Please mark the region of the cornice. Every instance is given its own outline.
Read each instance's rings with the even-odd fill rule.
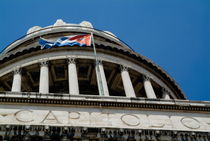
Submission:
[[[78,106],[87,107],[108,108],[118,108],[142,110],[166,111],[192,112],[210,113],[210,102],[203,102],[184,100],[169,100],[157,99],[137,98],[115,97],[111,96],[107,97],[96,96],[86,95],[77,95],[62,94],[64,95],[59,94],[55,94],[51,93],[52,94],[29,93],[31,92],[23,93],[5,92],[1,92],[0,97],[0,102],[3,104],[28,104],[41,105],[62,106]]]

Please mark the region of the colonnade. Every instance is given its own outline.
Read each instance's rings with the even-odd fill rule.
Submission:
[[[68,58],[68,74],[69,90],[69,94],[74,95],[79,95],[79,88],[77,72],[75,60],[75,58]],[[49,93],[49,71],[48,62],[49,61],[45,60],[40,62],[40,70],[39,89],[39,93]],[[121,65],[121,76],[125,93],[126,97],[136,97],[136,96],[133,85],[132,84],[128,69],[128,67],[126,66]],[[109,96],[109,92],[106,78],[104,70],[102,60],[95,64],[99,66],[98,67],[100,72],[96,71],[96,74],[102,76],[100,77],[102,82],[103,92],[104,96]],[[14,71],[12,87],[11,91],[14,92],[21,92],[21,68],[16,68]],[[153,98],[153,99],[157,98],[152,85],[151,80],[148,76],[144,76],[143,79],[143,84],[146,94],[147,98]],[[162,90],[163,99],[170,99],[169,92],[165,89]]]

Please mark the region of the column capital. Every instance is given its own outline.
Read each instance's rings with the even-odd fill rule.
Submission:
[[[96,61],[96,65],[102,65],[102,59],[97,59]]]
[[[161,89],[162,93],[162,98],[164,99],[168,99],[166,100],[170,99],[170,93],[168,89],[164,88]]]
[[[163,92],[161,93],[166,93],[170,94],[169,90],[163,87],[162,87],[161,91]]]
[[[13,71],[14,74],[21,74],[22,69],[20,67],[16,67]]]
[[[145,75],[143,75],[143,81],[150,81],[151,79],[149,76]]]
[[[14,92],[21,92],[21,76],[22,78],[21,73],[21,69],[18,67],[17,66],[14,70],[13,80],[12,85],[12,87],[11,91]]]
[[[48,60],[41,60],[40,63],[41,66],[48,66],[49,62]]]
[[[68,57],[67,61],[69,65],[70,64],[75,64],[76,62],[75,63],[76,58],[74,57]]]
[[[120,65],[121,72],[122,71],[128,71],[128,66],[122,65]]]

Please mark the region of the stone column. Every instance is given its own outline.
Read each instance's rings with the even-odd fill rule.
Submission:
[[[21,69],[20,68],[16,68],[14,71],[13,80],[12,86],[12,90],[10,91],[15,92],[21,92]]]
[[[105,74],[102,62],[103,61],[99,60],[96,65],[98,65],[98,67],[100,72],[101,73],[97,75],[101,75],[101,79],[102,83],[103,91],[104,96],[109,96],[109,92],[107,83]],[[98,73],[97,70],[96,73]]]
[[[149,77],[145,76],[144,75],[143,80],[144,87],[146,94],[147,98],[157,98],[154,91]]]
[[[128,67],[124,66],[121,66],[121,76],[125,92],[127,98],[128,97],[136,97],[134,89],[131,81],[130,76],[128,72]]]
[[[170,98],[170,92],[164,88],[162,88],[163,99],[165,99],[169,100]]]
[[[79,87],[78,80],[77,71],[76,67],[75,58],[68,58],[68,71],[69,87],[69,93],[73,95],[79,95]]]
[[[48,65],[48,61],[43,61],[41,62],[40,75],[39,89],[39,93],[49,93],[49,72]]]

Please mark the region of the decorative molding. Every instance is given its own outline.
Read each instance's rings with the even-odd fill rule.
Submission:
[[[44,66],[48,66],[49,62],[48,60],[41,60],[40,63],[41,67]]]
[[[20,67],[16,67],[13,72],[15,74],[21,74],[22,70]]]
[[[158,110],[181,111],[185,111],[190,112],[188,111],[199,112],[206,112],[210,113],[210,106],[200,106],[195,104],[195,106],[189,103],[187,104],[178,104],[179,102],[172,100],[162,100],[155,100],[153,101],[149,99],[145,99],[142,101],[138,98],[131,98],[127,100],[124,100],[124,102],[111,101],[107,101],[102,99],[92,100],[88,100],[88,99],[84,101],[82,97],[81,101],[79,98],[78,100],[74,99],[64,99],[62,95],[53,97],[52,93],[48,95],[53,98],[43,98],[42,98],[40,94],[37,93],[36,97],[30,97],[30,93],[26,93],[28,94],[22,94],[23,97],[6,97],[6,93],[5,95],[0,94],[0,102],[5,103],[11,103],[15,104],[20,103],[43,104],[56,105],[75,105],[79,106],[98,107],[102,107],[107,108],[105,107],[123,108],[142,109]],[[69,95],[69,98],[73,97]],[[140,102],[135,102],[135,101],[139,101]],[[166,103],[166,104],[163,103],[167,102]],[[132,100],[131,102],[129,101]],[[159,103],[157,102],[160,101]]]
[[[76,62],[75,63],[76,58],[74,57],[68,57],[68,61],[67,59],[68,64],[75,64]]]
[[[120,65],[121,72],[122,71],[128,71],[128,66],[122,65]]]
[[[168,89],[164,88],[161,89],[161,90],[163,94],[166,93],[170,95],[170,93]]]
[[[149,76],[145,75],[143,75],[143,81],[150,81],[151,79]]]
[[[102,65],[103,63],[102,64],[102,59],[97,59],[96,61],[96,65]]]

